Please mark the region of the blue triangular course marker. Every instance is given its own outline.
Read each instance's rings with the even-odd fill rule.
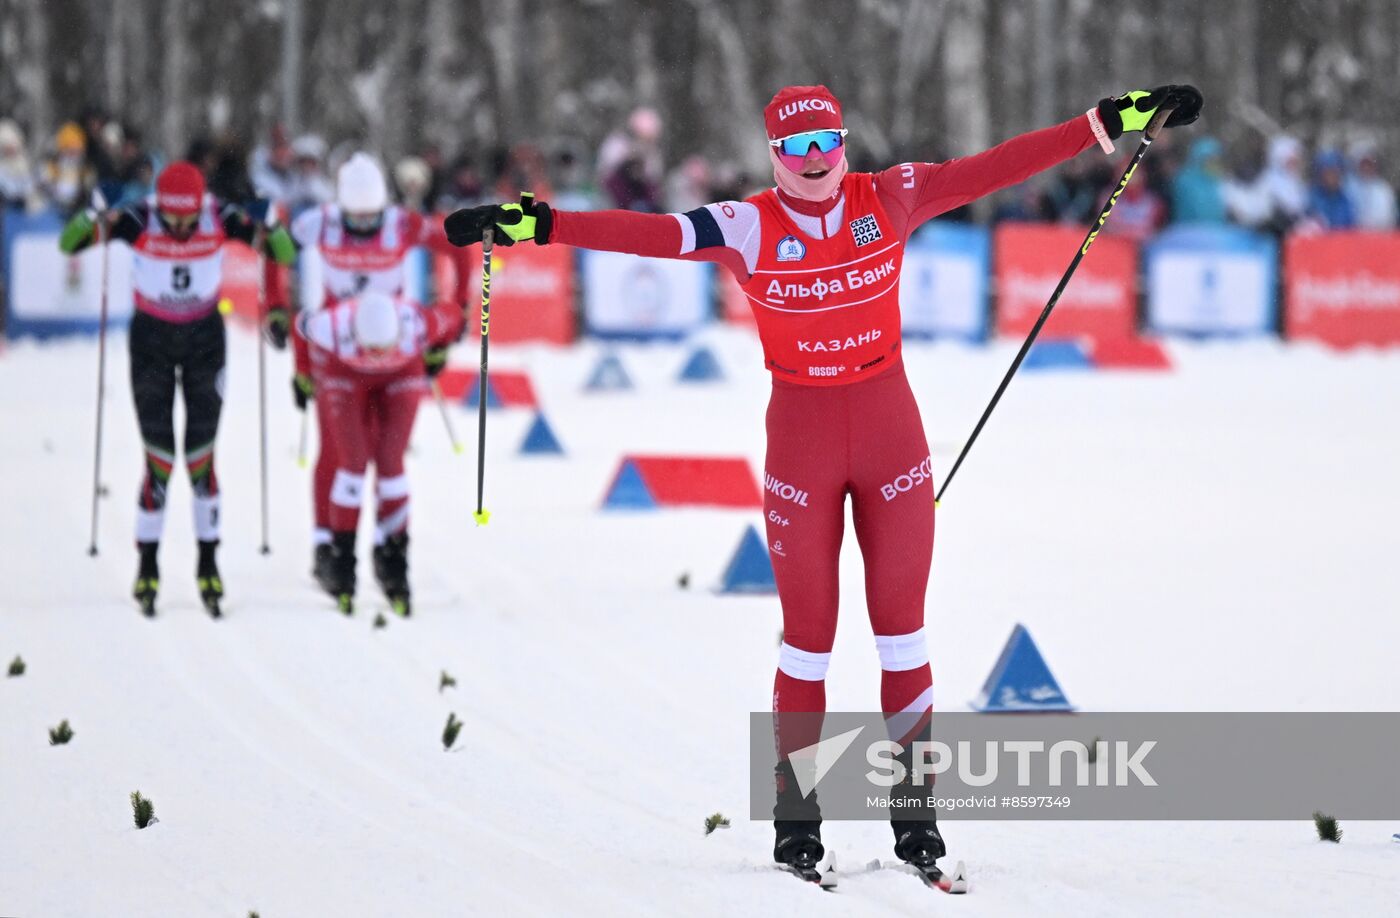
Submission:
[[[1088,370],[1093,368],[1093,362],[1083,344],[1075,339],[1049,339],[1036,342],[1023,362],[1022,367],[1027,370]]]
[[[479,408],[481,382],[479,375],[467,393],[464,404],[470,408]],[[502,408],[503,404],[494,386],[487,380],[487,396],[486,405],[488,409]]]
[[[605,509],[656,509],[657,503],[634,462],[627,460],[621,466],[605,497],[603,505]]]
[[[1015,712],[1070,711],[1075,710],[1063,693],[1026,628],[1022,624],[1017,624],[976,700],[971,705],[974,710],[985,712]]]
[[[632,382],[617,354],[608,352],[599,359],[585,384],[585,391],[615,391],[630,390],[633,386]]]
[[[724,375],[719,363],[712,352],[707,348],[702,346],[693,351],[678,375],[678,381],[685,382],[711,382],[723,380]]]
[[[749,525],[723,575],[720,592],[727,593],[771,594],[776,593],[776,584],[767,546],[753,525]]]
[[[537,412],[531,425],[520,447],[519,453],[529,455],[562,455],[564,450],[542,412]]]

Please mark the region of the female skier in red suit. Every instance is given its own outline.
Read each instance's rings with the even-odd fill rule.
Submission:
[[[1171,86],[1110,98],[1069,121],[1011,139],[985,152],[941,163],[903,163],[875,173],[848,173],[841,104],[825,86],[790,86],[775,94],[763,113],[776,186],[744,201],[727,201],[676,214],[555,211],[533,200],[459,210],[446,220],[447,238],[456,245],[474,244],[493,225],[498,245],[530,240],[648,256],[713,261],[733,272],[752,305],[773,385],[766,421],[765,507],[768,542],[784,616],[784,632],[772,698],[775,714],[825,711],[824,683],[837,622],[838,562],[847,494],[852,500],[855,533],[864,558],[867,605],[882,669],[881,701],[893,739],[908,741],[927,729],[933,696],[924,625],[924,604],[934,536],[934,488],[921,418],[902,366],[898,288],[904,246],[911,233],[926,221],[1058,164],[1097,143],[1107,151],[1124,131],[1141,131],[1163,101],[1178,106],[1167,126],[1194,121],[1202,101],[1196,89]],[[822,855],[819,810],[796,789],[787,756],[817,739],[808,717],[789,731],[779,719],[775,860],[794,866],[813,865]],[[898,857],[929,868],[945,851],[932,808],[891,807]],[[919,792],[906,784],[892,794],[918,800]]]

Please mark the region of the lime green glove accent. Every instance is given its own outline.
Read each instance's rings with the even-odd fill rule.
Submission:
[[[96,225],[93,212],[85,210],[74,215],[64,227],[60,235],[59,248],[66,254],[73,254],[85,246],[93,236]]]
[[[308,374],[296,373],[292,381],[292,385],[295,404],[299,411],[305,411],[307,403],[315,398],[315,385],[313,380]]]
[[[285,306],[279,305],[269,306],[264,322],[264,333],[267,341],[278,351],[285,349],[290,333],[291,316]]]
[[[431,378],[435,378],[445,368],[448,358],[448,348],[444,346],[426,348],[423,354],[423,358],[426,374]]]
[[[284,265],[291,265],[296,260],[296,246],[286,229],[280,226],[276,226],[266,235],[266,245],[267,249],[277,263]]]
[[[499,210],[508,213],[512,212],[521,214],[518,222],[507,223],[498,219],[497,224],[498,231],[503,232],[514,242],[521,242],[534,239],[536,235],[537,223],[537,216],[535,210],[533,193],[522,193],[520,203],[501,205]]]
[[[1127,132],[1144,131],[1160,104],[1160,96],[1156,99],[1150,98],[1155,94],[1145,90],[1136,90],[1124,94],[1117,99],[1119,113],[1122,120],[1122,131]]]

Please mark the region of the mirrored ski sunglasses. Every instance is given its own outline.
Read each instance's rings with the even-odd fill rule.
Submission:
[[[199,213],[178,214],[163,210],[158,213],[161,220],[171,232],[187,232],[193,229],[199,218]]]
[[[362,213],[343,212],[343,219],[345,226],[352,231],[364,233],[373,232],[379,228],[383,219],[383,211],[361,212]]]
[[[778,139],[769,141],[770,146],[777,148],[777,152],[787,166],[795,171],[799,171],[811,147],[815,145],[828,167],[834,167],[841,157],[847,129],[828,129],[801,133]]]

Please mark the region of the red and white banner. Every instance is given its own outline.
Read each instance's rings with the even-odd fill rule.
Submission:
[[[1314,340],[1338,347],[1400,344],[1400,233],[1334,232],[1325,235],[1291,236],[1285,244],[1285,331],[1288,338]]]
[[[1000,334],[1021,338],[1029,332],[1084,238],[1084,229],[1040,224],[1004,223],[996,228],[994,238],[995,288],[997,297],[996,331]],[[1135,335],[1138,289],[1137,248],[1130,240],[1101,234],[1082,261],[1041,334],[1046,338],[1087,337],[1098,339],[1121,339]]]
[[[241,241],[231,240],[223,246],[223,275],[220,290],[221,300],[228,300],[232,306],[232,315],[247,324],[256,325],[259,319],[258,295],[259,285],[259,259],[253,249]],[[278,267],[283,276],[282,284],[286,288],[288,271],[287,267]]]
[[[531,243],[493,248],[490,340],[497,343],[532,341],[566,344],[576,339],[576,324],[574,309],[575,271],[575,249],[561,245],[541,246]],[[479,321],[482,258],[479,245],[466,249],[465,265],[473,273],[470,281],[471,312],[466,334],[475,336]],[[449,259],[437,255],[434,259],[437,290],[451,292],[455,284],[454,267]]]

